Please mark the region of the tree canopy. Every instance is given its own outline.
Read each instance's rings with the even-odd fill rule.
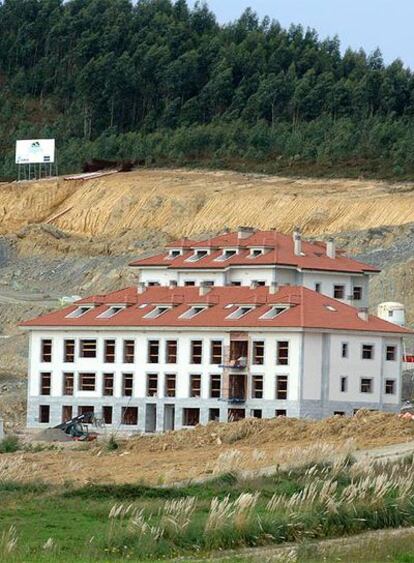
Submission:
[[[284,30],[277,21],[261,20],[249,8],[232,24],[220,25],[206,4],[200,2],[191,10],[185,0],[55,0],[4,0],[0,6],[0,173],[13,175],[13,145],[16,138],[53,136],[57,138],[62,170],[75,170],[86,157],[143,159],[148,162],[179,164],[198,162],[276,171],[280,170],[298,172],[303,168],[316,173],[367,174],[406,177],[414,170],[411,155],[414,150],[414,74],[399,60],[385,66],[379,49],[370,54],[348,50],[342,55],[338,37],[320,39],[315,31],[297,25]]]

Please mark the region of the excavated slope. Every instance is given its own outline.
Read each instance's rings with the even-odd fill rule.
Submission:
[[[363,229],[383,225],[399,225],[414,221],[414,184],[392,184],[385,182],[358,180],[311,180],[226,172],[174,170],[146,170],[122,173],[89,180],[54,180],[0,185],[0,233],[12,233],[31,223],[49,223],[59,228],[81,236],[117,236],[128,230],[152,229],[163,232],[173,237],[215,231],[224,227],[235,228],[240,224],[252,225],[258,228],[275,228],[287,232],[299,223],[306,234],[311,235]]]

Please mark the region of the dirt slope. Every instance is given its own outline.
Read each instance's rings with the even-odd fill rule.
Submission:
[[[84,181],[77,180],[67,181],[62,180],[0,185],[0,234],[15,232],[30,223],[48,223],[70,233],[82,236],[118,236],[127,231],[158,230],[172,237],[216,231],[224,227],[235,228],[242,223],[261,228],[275,227],[283,231],[289,231],[299,223],[306,233],[312,235],[364,229],[381,225],[399,225],[414,221],[414,184],[390,184],[386,182],[343,180],[316,180],[287,178],[228,172],[173,170],[141,170]]]

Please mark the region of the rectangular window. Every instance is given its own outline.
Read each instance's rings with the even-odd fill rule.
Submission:
[[[192,341],[191,342],[191,350],[190,363],[193,364],[201,364],[202,362],[202,341],[200,340],[194,340]]]
[[[321,291],[321,284],[318,282],[316,282],[315,285],[315,292],[316,292],[320,293]]]
[[[79,390],[82,391],[95,391],[96,381],[96,377],[94,373],[79,373]]]
[[[360,391],[362,393],[372,393],[373,387],[373,382],[371,378],[361,378]]]
[[[64,356],[63,361],[66,363],[73,363],[75,360],[75,340],[73,339],[66,339],[68,340],[64,340]]]
[[[105,340],[104,343],[104,362],[107,363],[115,363],[115,352],[116,344],[115,340],[111,339],[109,340]]]
[[[43,395],[50,395],[51,393],[51,373],[41,373],[40,376],[40,394]]]
[[[158,374],[152,373],[151,374],[147,374],[147,391],[146,395],[149,397],[156,397],[158,393]]]
[[[122,424],[129,425],[137,425],[138,423],[138,407],[122,407],[121,414],[122,419],[121,417]]]
[[[363,291],[362,287],[358,286],[354,286],[353,291],[353,300],[360,301],[358,300],[362,300]]]
[[[333,414],[335,416],[345,416],[345,412],[343,411],[334,411]]]
[[[74,393],[74,374],[72,373],[64,373],[63,376],[63,395],[73,395]]]
[[[395,380],[387,379],[385,381],[385,394],[390,395],[395,395],[396,389],[396,382]]]
[[[278,341],[277,344],[277,365],[288,365],[289,361],[289,342],[287,341]]]
[[[276,409],[275,412],[275,417],[285,417],[287,416],[287,412],[286,409]]]
[[[237,287],[241,286],[241,281],[233,281],[229,284],[232,286]]]
[[[113,396],[114,392],[114,374],[112,373],[104,373],[103,376],[103,395],[106,396]]]
[[[342,343],[342,350],[341,352],[342,358],[348,358],[349,356],[349,347],[348,343]]]
[[[373,359],[374,355],[374,347],[373,345],[369,345],[364,344],[362,347],[361,353],[362,359]]]
[[[195,281],[192,281],[188,280],[184,282],[184,286],[188,286],[187,287],[191,286],[195,286]]]
[[[345,293],[345,286],[343,285],[334,285],[333,296],[336,299],[344,299]]]
[[[220,410],[217,408],[210,408],[209,411],[209,421],[214,421],[218,422],[220,419]]]
[[[39,408],[39,422],[42,423],[49,423],[50,419],[50,406],[48,405],[40,405]]]
[[[134,340],[124,340],[123,347],[123,362],[126,363],[130,363],[128,364],[134,363],[135,345],[135,344]]]
[[[386,360],[389,361],[395,361],[396,359],[396,347],[394,346],[386,346]]]
[[[157,340],[149,340],[148,343],[148,363],[158,363],[159,361],[159,341]]]
[[[132,396],[133,392],[133,374],[127,373],[129,374],[122,374],[122,396]]]
[[[94,415],[94,407],[90,405],[82,405],[78,407],[78,416],[85,415],[89,415],[89,417],[90,417]]]
[[[200,414],[200,409],[198,408],[184,408],[183,411],[183,426],[195,426],[199,424]]]
[[[174,374],[166,374],[165,377],[165,396],[168,397],[175,397],[176,393],[176,375]]]
[[[96,358],[96,340],[94,339],[88,339],[86,340],[80,340],[80,357],[83,358]]]
[[[288,391],[288,376],[284,375],[279,375],[281,376],[276,376],[276,399],[281,400],[285,400],[287,399]]]
[[[263,376],[258,375],[252,377],[252,398],[255,399],[259,399],[263,398]]]
[[[212,374],[210,377],[210,398],[220,398],[221,394],[221,375],[219,374]]]
[[[222,342],[218,340],[212,340],[211,343],[211,352],[210,363],[214,365],[218,365],[222,364]]]
[[[264,363],[264,341],[257,341],[253,342],[253,354],[252,363],[255,365],[263,365]]]
[[[62,423],[66,422],[72,419],[72,414],[73,410],[71,405],[66,405],[62,406]]]
[[[197,374],[191,374],[190,377],[190,397],[195,398],[200,398],[201,394],[201,375]]]
[[[41,362],[48,363],[52,362],[52,340],[50,339],[42,339],[41,342]]]
[[[103,406],[102,409],[102,414],[105,424],[112,424],[113,412],[113,407],[111,406]]]
[[[255,418],[261,419],[262,417],[262,410],[260,409],[254,409],[251,411],[251,415],[254,419]]]
[[[348,379],[346,376],[342,376],[340,379],[340,391],[343,392],[347,392],[348,388]]]
[[[177,340],[167,340],[166,343],[166,363],[171,364],[176,364],[177,362]]]

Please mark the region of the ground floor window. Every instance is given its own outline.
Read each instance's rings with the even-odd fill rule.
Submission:
[[[40,405],[39,410],[39,422],[42,423],[49,423],[50,417],[50,405]]]
[[[138,423],[138,407],[122,407],[122,413],[121,418],[122,424],[129,425],[137,425]]]
[[[394,395],[395,394],[396,384],[395,380],[387,379],[385,381],[385,394],[392,395]]]
[[[92,416],[94,413],[94,407],[92,406],[83,406],[83,405],[78,407],[78,416],[83,415],[91,414]]]
[[[72,417],[72,415],[73,409],[71,405],[64,405],[62,408],[62,422],[65,422],[71,419]]]
[[[186,426],[195,426],[199,424],[200,414],[200,409],[196,408],[184,408],[183,411],[183,425]]]
[[[228,410],[228,420],[229,422],[233,422],[244,419],[245,417],[245,409],[233,408],[229,409]]]
[[[278,417],[282,416],[285,417],[287,416],[287,413],[286,409],[276,409],[275,412],[275,416]]]
[[[220,418],[220,409],[216,408],[210,408],[209,411],[209,421],[214,421],[218,422]]]
[[[251,416],[255,418],[261,419],[262,417],[262,410],[260,409],[253,409],[251,412]]]
[[[343,411],[334,411],[333,414],[335,416],[345,416],[346,413]]]
[[[360,388],[360,392],[363,393],[372,393],[373,389],[373,382],[372,378],[361,378]]]
[[[105,423],[106,424],[112,424],[112,416],[113,410],[112,406],[103,406],[102,411],[102,416]]]

